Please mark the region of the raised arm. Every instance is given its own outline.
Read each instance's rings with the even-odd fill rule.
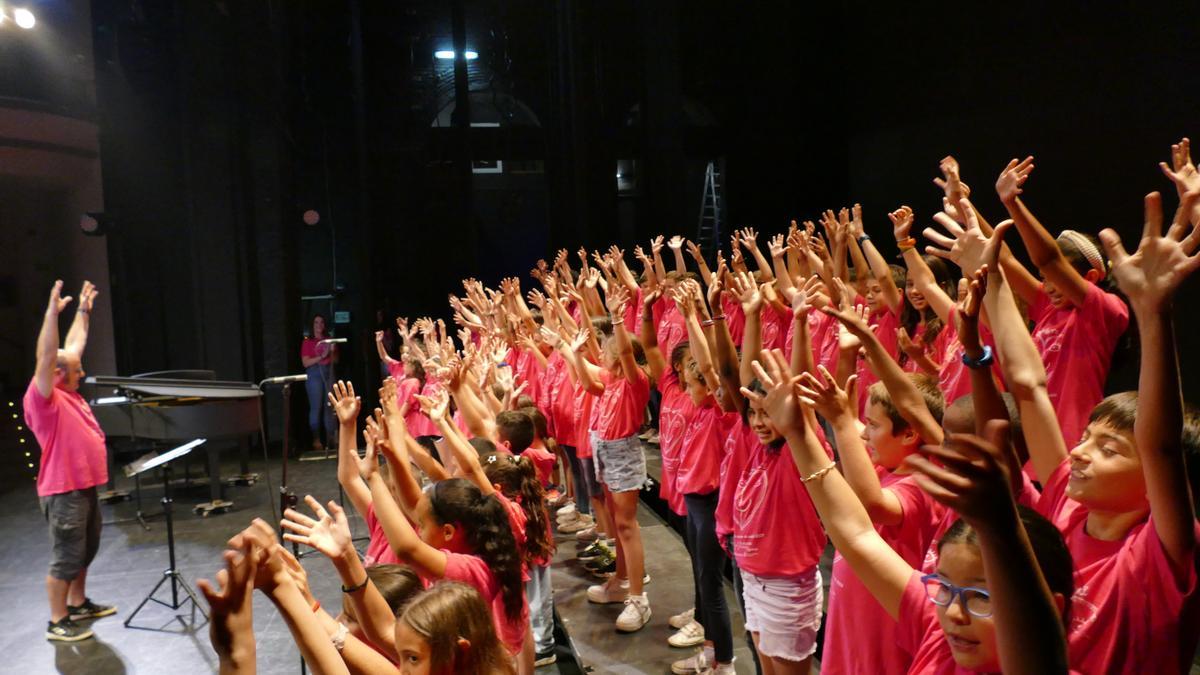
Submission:
[[[800,406],[793,389],[797,379],[791,375],[782,353],[776,350],[761,354],[765,366],[756,362],[756,371],[767,392],[764,396],[743,388],[743,395],[758,400],[774,425],[783,432],[796,467],[828,534],[836,549],[889,615],[898,619],[901,598],[914,570],[878,534],[865,508],[819,443],[815,433],[816,419],[810,408]]]
[[[682,250],[685,241],[683,237],[676,235],[670,238],[668,245],[672,252],[674,260],[675,271],[679,273],[684,273],[687,271],[686,262]]]
[[[389,366],[397,361],[388,354],[384,346],[384,331],[375,331],[375,344],[379,358],[385,366]]]
[[[337,476],[339,482],[357,512],[365,519],[371,503],[370,491],[360,477],[357,464],[358,457],[356,440],[358,415],[361,409],[361,399],[356,396],[351,382],[337,381],[327,395],[330,403],[336,414],[339,422],[339,436]]]
[[[937,464],[919,455],[911,456],[905,460],[914,471],[918,484],[932,497],[960,515],[976,531],[992,606],[998,655],[1002,672],[1008,673],[1068,673],[1066,633],[1054,597],[1035,556],[1010,488],[1012,482],[1005,458],[1009,454],[1009,424],[993,420],[985,428],[986,440],[975,435],[955,434],[949,446],[926,446],[924,450]]]
[[[1102,240],[1113,263],[1113,273],[1120,289],[1128,298],[1137,318],[1141,348],[1137,414],[1134,427],[1135,439],[1145,478],[1147,494],[1156,531],[1167,554],[1178,570],[1191,563],[1197,545],[1191,497],[1182,447],[1183,413],[1178,361],[1172,318],[1172,302],[1179,287],[1199,266],[1200,229],[1190,223],[1190,215],[1200,196],[1199,190],[1185,193],[1167,234],[1163,236],[1161,195],[1152,192],[1145,198],[1145,225],[1138,249],[1131,255],[1126,252],[1117,234],[1111,229],[1102,232]]]
[[[719,377],[715,371],[708,344],[697,315],[697,301],[702,302],[698,283],[690,281],[677,287],[675,300],[685,320],[691,353],[696,362],[700,372],[711,390],[715,390]]]
[[[835,318],[860,340],[866,350],[875,372],[886,388],[898,412],[926,442],[940,443],[943,435],[941,427],[928,409],[920,392],[895,360],[887,353],[886,349],[868,325],[862,313],[850,310],[827,308],[823,312]]]
[[[699,245],[689,240],[685,242],[689,252],[696,264],[706,289],[712,282],[712,273],[704,257]]]
[[[656,382],[660,381],[668,365],[658,345],[655,322],[651,309],[653,305],[661,296],[661,291],[657,290],[645,295],[643,299],[643,310],[641,314],[640,338],[646,358],[651,378]]]
[[[623,288],[617,288],[607,297],[607,306],[612,316],[613,332],[624,377],[631,382],[635,383],[639,381],[639,366],[636,361],[631,338],[624,324],[624,317],[626,305],[629,300],[627,291]]]
[[[601,369],[587,361],[582,352],[590,338],[591,329],[584,328],[580,330],[570,344],[569,347],[573,357],[575,375],[579,378],[579,384],[590,394],[597,396],[603,394],[605,387],[600,378]]]
[[[1057,287],[1071,303],[1077,306],[1082,304],[1088,291],[1089,283],[1064,257],[1054,237],[1036,218],[1020,198],[1022,187],[1034,167],[1032,155],[1021,160],[1012,159],[997,180],[996,189],[1026,248],[1034,265],[1041,273],[1043,278]]]
[[[720,381],[726,392],[725,398],[727,405],[724,409],[728,412],[742,412],[747,404],[740,392],[741,387],[736,347],[733,342],[724,313],[714,316],[715,358],[714,366]],[[728,271],[721,261],[708,290],[709,304],[714,307],[720,307],[723,290],[724,279],[728,278]]]
[[[875,246],[869,235],[865,232],[861,212],[861,206],[856,203],[852,209],[851,228],[853,237],[861,249],[868,265],[871,276],[880,284],[882,291],[882,298],[887,306],[894,312],[898,314],[903,306],[903,297],[902,292],[896,285],[889,266],[883,256]]]
[[[956,301],[945,293],[916,247],[916,241],[911,235],[911,229],[914,219],[913,209],[902,205],[898,210],[888,214],[893,224],[893,233],[907,269],[907,278],[911,281],[918,292],[922,294],[934,312],[944,323],[948,323],[951,311]]]
[[[741,232],[741,243],[752,256],[760,274],[760,278],[762,282],[770,282],[774,281],[774,275],[770,264],[764,256],[757,244],[757,232],[754,228],[746,227]]]
[[[745,318],[743,337],[741,362],[739,370],[740,386],[748,386],[756,376],[752,364],[761,348],[761,315],[763,296],[753,279],[746,273],[740,273],[732,277],[734,288],[739,296]]]
[[[488,479],[479,461],[479,455],[450,421],[447,415],[448,400],[443,396],[440,400],[424,399],[423,404],[428,406],[429,416],[437,425],[464,477],[476,485],[485,496],[493,494],[496,490]]]
[[[64,342],[64,350],[72,353],[81,358],[86,346],[90,319],[90,315],[98,292],[93,284],[89,281],[84,281],[80,293],[75,316]]]
[[[658,234],[650,243],[655,272],[660,283],[666,279],[667,272],[661,253],[663,246],[664,237]]]
[[[34,380],[39,393],[45,398],[50,398],[54,386],[55,372],[57,365],[57,354],[59,345],[58,322],[60,314],[72,300],[71,296],[60,297],[63,283],[59,279],[52,287],[37,344],[36,364]]]

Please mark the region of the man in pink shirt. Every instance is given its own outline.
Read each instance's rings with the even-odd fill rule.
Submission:
[[[53,286],[37,343],[36,369],[23,400],[25,421],[42,447],[37,487],[41,509],[47,520],[52,542],[52,554],[46,585],[51,614],[46,634],[48,640],[72,642],[93,637],[92,629],[75,624],[75,619],[92,619],[113,614],[117,608],[92,602],[85,594],[87,568],[99,548],[100,524],[96,486],[108,482],[105,438],[88,405],[77,390],[84,374],[80,359],[86,343],[90,312],[98,291],[86,280],[81,290],[76,315],[61,350],[58,335],[59,316],[73,298],[61,296],[62,280]]]

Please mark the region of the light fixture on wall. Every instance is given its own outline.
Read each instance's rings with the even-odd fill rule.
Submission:
[[[441,60],[452,60],[456,58],[456,53],[452,50],[439,50],[434,53],[435,58]],[[464,50],[465,59],[469,61],[477,59],[479,55],[478,52],[471,50]]]

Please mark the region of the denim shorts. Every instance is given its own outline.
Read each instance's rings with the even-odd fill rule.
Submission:
[[[614,440],[601,440],[596,432],[592,432],[591,441],[595,466],[595,474],[598,481],[607,486],[610,492],[616,493],[640,490],[647,480],[646,460],[640,440],[636,435]]]

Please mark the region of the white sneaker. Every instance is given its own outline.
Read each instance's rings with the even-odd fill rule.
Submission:
[[[576,503],[573,501],[569,501],[557,510],[556,515],[560,518],[577,513]]]
[[[576,540],[580,542],[590,543],[595,541],[600,538],[600,534],[597,532],[594,521],[586,522],[581,521],[578,525],[573,526],[564,532],[574,532]]]
[[[672,673],[676,675],[695,675],[709,672],[709,668],[710,662],[705,650],[699,650],[690,657],[673,662],[671,666]]]
[[[611,579],[605,583],[591,586],[587,590],[587,597],[588,601],[596,604],[614,604],[620,602],[625,602],[629,596],[628,586],[623,587],[618,583],[614,583]]]
[[[702,644],[705,638],[705,631],[699,622],[693,620],[668,638],[668,644],[673,647],[682,648],[693,647]]]
[[[583,515],[577,515],[574,521],[564,525],[560,524],[558,528],[559,532],[563,534],[578,534],[579,532],[594,528],[594,522],[591,516]]]
[[[643,594],[639,596],[631,595],[625,600],[625,608],[618,617],[615,624],[618,631],[623,632],[634,632],[641,629],[650,620],[651,612],[647,596]]]
[[[682,613],[671,616],[668,621],[669,626],[676,629],[680,629],[693,622],[695,613],[695,608],[691,608]]]
[[[556,523],[559,528],[569,525],[578,521],[581,515],[574,511],[566,515],[559,515],[556,519]]]

